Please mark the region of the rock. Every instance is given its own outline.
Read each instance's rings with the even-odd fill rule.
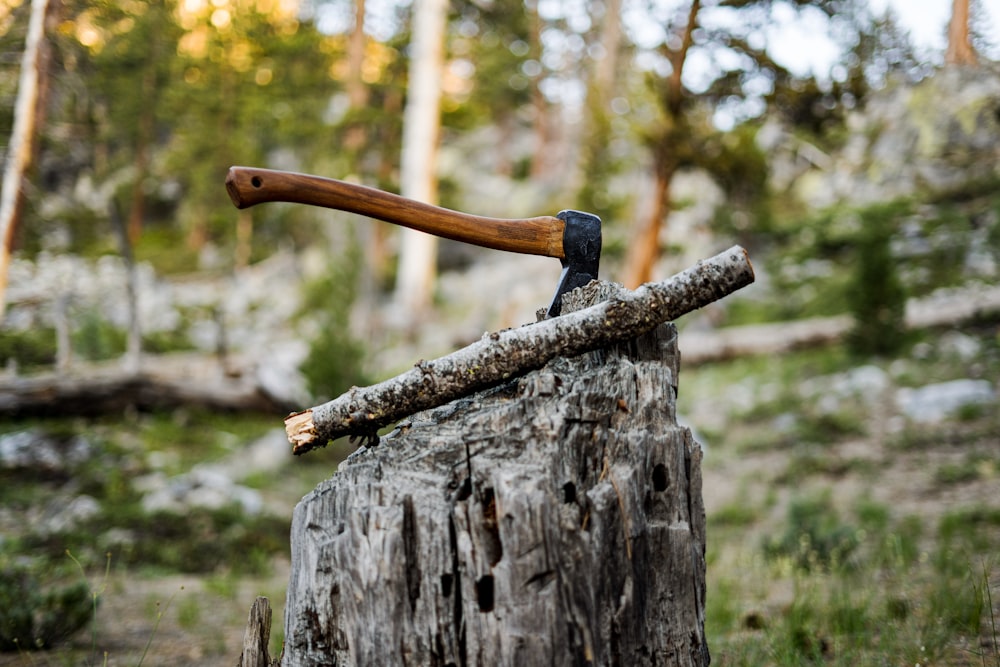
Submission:
[[[240,480],[256,473],[265,472],[274,472],[291,462],[293,458],[284,428],[276,428],[247,445],[241,445],[238,452],[217,465],[233,480]]]
[[[773,431],[780,434],[787,435],[793,433],[795,429],[798,425],[799,419],[795,413],[789,412],[784,412],[774,417],[771,423]]]
[[[968,362],[973,360],[980,356],[982,349],[982,344],[978,339],[958,331],[952,331],[944,334],[941,339],[939,345],[940,350],[943,355],[956,358],[961,361]]]
[[[40,429],[29,429],[0,435],[0,468],[35,470],[51,473],[64,473],[90,458],[93,451],[91,443],[81,436],[75,436],[68,438],[55,436]]]
[[[206,464],[196,466],[188,473],[167,479],[161,472],[146,476],[137,481],[133,488],[145,492],[141,502],[143,509],[146,513],[167,512],[180,514],[192,508],[216,510],[235,504],[245,513],[249,515],[259,514],[263,507],[263,501],[258,492],[247,487],[235,484],[231,477],[221,467]]]
[[[64,533],[74,529],[100,514],[101,510],[100,503],[94,498],[88,495],[78,495],[64,505],[61,501],[57,504],[50,505],[48,514],[37,528],[41,534],[53,534]]]
[[[965,406],[988,404],[996,400],[995,390],[991,382],[984,380],[961,379],[948,382],[938,383],[916,388],[902,388],[897,391],[896,400],[900,410],[905,416],[914,421],[924,423],[939,423]]]
[[[831,387],[832,391],[842,397],[860,397],[868,401],[876,398],[890,386],[890,380],[888,374],[877,366],[869,364],[855,368],[834,377]]]

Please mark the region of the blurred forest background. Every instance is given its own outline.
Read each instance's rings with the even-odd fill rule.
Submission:
[[[707,449],[710,647],[722,665],[883,662],[1000,665],[997,640],[1000,443],[997,414],[1000,230],[1000,73],[995,14],[977,0],[954,0],[943,52],[915,44],[896,14],[860,0],[413,0],[0,0],[0,136],[8,137],[0,202],[0,483],[0,645],[12,664],[34,664],[33,647],[61,646],[68,662],[102,663],[211,664],[235,656],[254,591],[281,601],[289,515],[296,500],[336,467],[331,457],[290,462],[280,425],[284,415],[477,340],[485,331],[527,323],[548,303],[560,269],[553,259],[517,256],[415,237],[383,223],[307,206],[268,204],[237,212],[222,187],[228,167],[237,163],[351,180],[475,214],[509,217],[551,215],[568,207],[597,213],[604,221],[603,277],[632,286],[668,275],[737,242],[748,248],[759,278],[754,287],[681,322],[683,414]]]

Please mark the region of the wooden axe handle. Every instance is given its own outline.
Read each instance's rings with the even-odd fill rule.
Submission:
[[[434,206],[365,186],[312,175],[248,167],[235,166],[230,168],[226,181],[226,188],[233,203],[241,209],[265,202],[289,202],[319,206],[356,213],[438,236],[494,249],[564,259],[563,240],[565,223],[557,217],[547,216],[524,219],[500,219],[470,215]]]

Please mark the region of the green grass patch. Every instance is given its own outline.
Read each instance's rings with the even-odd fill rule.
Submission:
[[[249,413],[233,414],[181,408],[175,410],[140,414],[132,422],[118,425],[117,436],[132,442],[139,443],[145,452],[164,452],[169,466],[166,472],[173,474],[185,472],[198,463],[215,460],[233,452],[236,447],[246,444],[282,424],[280,415]]]
[[[765,539],[763,546],[765,555],[771,559],[787,558],[798,568],[808,571],[838,566],[846,562],[859,544],[857,529],[843,520],[840,514],[833,506],[829,492],[824,492],[793,498],[788,507],[784,530],[780,535]]]
[[[709,529],[728,527],[745,527],[750,525],[759,519],[760,511],[752,506],[745,502],[734,502],[715,511],[707,517],[707,522]]]
[[[706,630],[714,664],[735,665],[979,664],[992,665],[989,649],[969,654],[965,646],[980,647],[981,630],[989,637],[994,618],[989,581],[997,576],[995,558],[975,554],[993,554],[1000,543],[995,528],[1000,527],[1000,511],[972,506],[944,516],[928,553],[920,549],[926,520],[916,516],[893,518],[889,507],[864,497],[848,512],[835,511],[826,493],[795,500],[789,507],[787,522],[798,527],[779,539],[782,549],[771,547],[766,558],[713,558],[709,561],[706,606]],[[825,559],[819,544],[830,545]]]

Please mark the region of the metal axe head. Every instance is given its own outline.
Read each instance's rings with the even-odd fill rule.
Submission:
[[[561,260],[563,270],[554,296],[547,312],[548,317],[558,316],[561,312],[563,295],[598,278],[599,263],[602,246],[601,219],[593,214],[572,210],[564,210],[556,215],[565,224],[563,238],[563,256]]]

